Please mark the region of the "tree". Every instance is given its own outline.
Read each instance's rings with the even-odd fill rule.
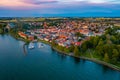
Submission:
[[[104,59],[102,59],[106,62],[109,62],[110,61],[109,57],[107,53],[104,54]]]
[[[103,48],[104,50],[103,46],[97,46],[96,48],[96,52],[97,51],[99,56],[104,57],[104,53]]]
[[[76,56],[80,56],[80,54],[78,46],[75,46],[74,51],[74,55]]]
[[[117,48],[119,54],[120,52],[120,45],[117,45]]]
[[[77,32],[74,34],[78,37],[83,37],[83,35],[79,32]]]
[[[93,39],[92,37],[90,40],[86,41],[87,45],[87,48],[94,48]]]
[[[117,49],[113,49],[112,53],[113,53],[112,57],[118,58],[119,54],[118,50]]]
[[[64,51],[64,47],[62,46],[58,46],[60,45],[57,46],[58,50],[63,51]]]
[[[34,39],[37,39],[37,36],[34,36]]]
[[[118,49],[113,49],[112,53],[113,53],[112,57],[112,61],[110,62],[114,63],[117,63],[118,57],[119,59],[119,54],[117,50]]]
[[[74,50],[74,45],[71,45],[69,48],[70,52],[73,52]]]
[[[104,53],[103,48],[104,43],[102,39],[100,39],[97,46],[96,47],[96,51],[98,51],[99,55],[103,57],[104,57]]]
[[[86,42],[82,42],[84,43],[81,45],[81,48],[83,52],[87,50],[87,46]]]
[[[54,48],[57,44],[56,45],[55,40],[53,40],[51,44]]]
[[[0,34],[4,33],[3,32],[2,28],[1,30],[0,28]]]
[[[69,48],[64,48],[64,52],[69,53],[70,53],[70,52]]]
[[[106,34],[106,39],[110,39],[110,35],[108,34]]]
[[[104,44],[104,42],[101,38],[98,43],[98,46],[103,46]]]
[[[99,37],[98,36],[94,38],[93,43],[94,48],[98,45],[99,39]]]
[[[112,44],[112,41],[108,39],[106,40],[107,44]]]
[[[112,35],[111,37],[111,41],[114,43],[116,43],[117,40],[115,36]]]
[[[113,46],[114,45],[106,44],[101,47],[103,47],[103,51],[104,53],[108,53],[109,58],[113,57],[112,56],[112,52]]]

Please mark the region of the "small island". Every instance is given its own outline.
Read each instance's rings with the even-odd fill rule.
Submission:
[[[26,42],[27,45],[30,42],[38,41],[51,45],[51,48],[61,53],[75,57],[93,61],[107,66],[120,71],[120,23],[120,18],[41,18],[35,17],[37,18],[4,18],[0,20],[0,33],[1,35],[8,34],[12,36],[17,39],[22,40]]]

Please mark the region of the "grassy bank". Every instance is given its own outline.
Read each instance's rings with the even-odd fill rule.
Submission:
[[[115,70],[120,71],[120,67],[106,62],[100,60],[96,58],[92,58],[84,56],[76,56],[72,53],[69,53],[69,54],[59,50],[57,48],[53,47],[51,48],[59,52],[60,53],[74,57],[86,60],[92,61],[96,63],[101,64]]]

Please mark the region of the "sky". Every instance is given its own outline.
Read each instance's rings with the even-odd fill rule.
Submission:
[[[1,0],[0,3],[0,17],[62,17],[60,16],[65,17],[120,17],[120,0]]]

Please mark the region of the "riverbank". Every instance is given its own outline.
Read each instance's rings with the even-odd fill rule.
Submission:
[[[57,48],[53,47],[51,48],[58,52],[62,54],[63,54],[77,58],[78,58],[91,61],[97,63],[108,67],[112,69],[116,70],[120,72],[120,67],[117,66],[103,61],[98,60],[95,58],[90,58],[82,56],[80,57],[76,56],[75,57],[73,53],[69,53],[69,54],[59,50]]]
[[[95,58],[91,58],[83,56],[76,56],[72,53],[65,53],[65,52],[58,49],[54,47],[48,42],[43,40],[39,40],[39,41],[44,43],[50,45],[52,49],[62,54],[70,56],[77,58],[78,58],[91,61],[97,63],[108,67],[114,70],[116,70],[120,72],[120,67],[117,66],[103,61],[99,60]]]
[[[72,80],[119,80],[120,78],[119,76],[120,72],[117,71],[109,68],[102,65],[97,64],[93,62],[81,59],[79,59],[69,56],[61,54],[56,51],[52,50],[50,46],[43,43],[44,47],[42,48],[38,48],[37,42],[33,44],[35,44],[35,49],[30,50],[28,47],[29,46],[25,46],[27,53],[25,53],[23,48],[24,42],[15,39],[9,35],[4,35],[6,36],[0,36],[0,56],[1,62],[0,71],[1,77],[0,75],[0,80],[7,80],[11,79],[12,80],[14,76],[14,79],[17,80],[33,80],[37,79],[42,80],[65,80],[63,79]],[[13,47],[8,47],[11,45]],[[8,77],[7,73],[8,74],[10,75]],[[48,77],[45,76],[47,75]],[[72,74],[72,78],[71,76]],[[7,76],[7,79],[6,77]]]
[[[56,48],[52,46],[51,45],[49,42],[43,40],[39,40],[40,42],[50,45],[52,49],[53,49],[58,52],[63,54],[66,55],[78,58],[86,60],[93,61],[93,62],[101,64],[115,70],[120,71],[120,67],[117,66],[103,61],[99,60],[95,59],[97,58],[92,58],[81,56],[82,57],[76,56],[72,53],[66,53],[63,51],[59,50]],[[21,40],[25,42],[25,40],[17,38],[19,40]],[[26,45],[25,43],[24,45]],[[13,35],[13,37],[14,37],[14,36]]]

